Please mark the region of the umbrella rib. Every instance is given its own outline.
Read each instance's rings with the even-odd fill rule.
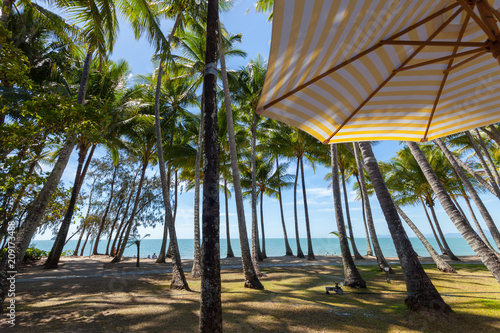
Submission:
[[[402,68],[412,60],[426,45],[421,45],[401,64],[399,68],[394,70],[387,79],[382,82],[348,117],[333,133],[328,139],[322,143],[327,144],[346,124],[351,119],[360,111],[362,107],[363,107],[397,74],[400,68]],[[428,37],[427,41],[431,41],[449,24],[463,11],[459,9],[446,21]]]
[[[462,66],[471,61],[488,53],[488,51],[483,51],[485,52],[480,52],[464,60],[445,70],[445,72],[450,72],[456,69],[457,68]]]
[[[403,67],[394,70],[397,72],[409,70],[428,65],[443,62],[443,61],[460,57],[485,51],[484,48],[477,48],[475,49],[459,53],[457,53],[447,56],[419,63],[414,65]]]
[[[445,85],[451,68],[453,64],[454,58],[451,58],[448,63],[447,69],[444,73],[443,78],[434,103],[433,108],[428,121],[424,135],[421,142],[427,142],[427,135],[436,110],[438,104],[443,90]],[[461,42],[465,33],[465,31],[470,19],[470,15],[468,13],[465,19],[456,42]],[[452,54],[455,55],[458,50],[458,46],[455,46]]]
[[[321,79],[353,62],[365,55],[377,49],[383,45],[379,43],[366,50],[321,74],[318,76],[306,82],[294,89],[280,97],[270,102],[263,106],[262,110],[265,110],[274,105],[289,97]],[[450,10],[452,10],[459,5],[455,3],[439,11],[423,20],[396,34],[388,38],[387,40],[395,39],[404,34],[420,26]],[[261,113],[262,111],[257,111],[257,113]]]
[[[470,6],[467,1],[463,0],[456,0],[462,7],[473,19],[480,28],[484,31],[491,41],[496,41],[496,38],[494,34],[485,24],[481,19],[473,10]]]
[[[414,45],[418,46],[422,45],[427,46],[438,46],[449,47],[453,46],[462,47],[482,47],[486,48],[487,46],[486,42],[457,42],[435,41],[412,41],[400,40],[396,41],[390,40],[382,40],[381,43],[385,45],[385,44],[390,45],[409,45],[413,46]]]

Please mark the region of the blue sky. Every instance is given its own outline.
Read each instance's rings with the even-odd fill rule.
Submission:
[[[260,53],[266,60],[269,54],[272,24],[267,21],[267,14],[255,13],[253,0],[235,0],[233,9],[229,12],[221,14],[221,21],[229,32],[243,34],[242,42],[238,47],[247,52],[248,56],[244,59],[240,58],[231,58],[227,60],[229,69],[235,69],[246,64]],[[331,190],[327,188],[327,182],[323,180],[326,173],[331,172],[328,168],[318,167],[314,170],[306,164],[306,185],[312,237],[316,238],[335,237],[328,233],[337,229],[333,209],[333,198]],[[154,68],[150,61],[153,50],[145,39],[136,41],[132,32],[122,23],[119,37],[112,56],[113,60],[124,59],[128,61],[133,75],[152,73]],[[178,219],[176,223],[177,237],[182,238],[193,238],[193,194],[188,192],[182,194],[179,199]],[[273,198],[267,198],[264,202],[266,237],[280,239],[283,235],[281,224],[278,201]],[[352,190],[353,181],[348,182],[348,193],[353,229],[356,237],[364,237],[364,229],[360,202],[355,200],[355,194]],[[284,206],[288,237],[294,237],[293,190],[286,190],[284,194]],[[386,141],[374,146],[374,152],[378,160],[388,161],[401,146],[398,142]],[[422,207],[404,207],[405,211],[425,235],[431,232]],[[390,234],[376,197],[370,197],[377,234],[386,235]],[[454,233],[458,232],[440,205],[438,203],[436,211],[444,233]],[[485,203],[494,219],[500,217],[500,210],[497,199],[491,195],[483,195]],[[230,231],[233,238],[237,238],[238,232],[234,199],[229,201]],[[63,176],[66,186],[72,184],[76,165],[76,154],[74,153]],[[298,200],[300,237],[306,237],[301,189],[299,188]],[[152,238],[161,238],[163,226],[157,224],[156,228],[139,229],[141,235],[149,233]],[[224,199],[221,193],[221,236],[225,239],[225,216]],[[245,210],[247,225],[250,231],[251,211],[247,200]],[[49,239],[53,236],[47,233],[43,235],[38,235],[36,239]],[[166,22],[164,31],[169,34],[171,27],[171,22]],[[294,161],[291,161],[290,174],[294,173]],[[410,237],[415,237],[410,229],[406,228]],[[70,228],[70,234],[75,230],[78,223]],[[102,156],[103,152],[98,150],[96,158]],[[477,211],[476,212],[481,224],[486,228]],[[150,169],[151,174],[159,171]],[[462,200],[463,208],[466,210],[465,204]]]

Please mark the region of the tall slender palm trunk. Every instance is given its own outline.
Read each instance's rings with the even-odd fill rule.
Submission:
[[[200,204],[200,185],[201,169],[201,165],[203,146],[204,119],[205,107],[205,102],[204,85],[202,89],[201,107],[200,122],[200,126],[198,136],[198,143],[196,152],[195,171],[195,182],[194,205],[194,254],[193,265],[192,269],[191,274],[193,278],[197,278],[201,277],[201,267],[200,262],[201,258],[200,237],[200,210],[199,212]]]
[[[262,276],[258,262],[264,260],[262,253],[260,249],[258,228],[257,217],[257,204],[256,181],[256,136],[257,120],[257,116],[254,112],[252,125],[251,158],[251,174],[252,180],[251,198],[252,220],[252,258],[255,269],[259,276]]]
[[[219,150],[218,137],[216,83],[217,79],[215,71],[209,71],[209,66],[216,67],[218,46],[220,41],[218,35],[219,25],[217,0],[208,0],[206,51],[206,70],[204,78],[205,102],[205,117],[204,121],[205,131],[205,156],[203,196],[202,231],[203,235],[202,252],[202,271],[200,321],[200,332],[211,332],[215,333],[222,332],[221,282],[220,271],[219,232]]]
[[[298,222],[297,200],[297,188],[298,178],[300,163],[299,159],[297,159],[297,166],[294,184],[294,214],[295,228],[295,232],[297,248],[297,257],[299,258],[303,258],[305,257],[301,249],[300,240]]]
[[[73,256],[77,256],[78,255],[78,251],[80,247],[80,245],[86,230],[86,225],[83,225],[83,226],[80,231],[80,235],[77,242],[75,249],[73,252]]]
[[[352,225],[350,217],[350,213],[348,201],[346,182],[345,176],[345,172],[343,169],[341,172],[343,189],[344,195],[344,201],[346,213],[346,217],[347,219],[351,244],[355,258],[356,259],[360,260],[364,260],[364,259],[361,255],[357,249],[355,241],[354,236]]]
[[[361,184],[360,190],[362,195],[364,199],[368,226],[370,233],[376,258],[380,269],[383,271],[388,268],[390,273],[394,273],[394,272],[387,262],[382,252],[381,248],[379,244],[378,239],[374,225],[370,202],[368,196],[363,170],[363,165],[358,149],[356,142],[354,145],[354,153],[357,165],[358,171],[359,176]]]
[[[370,237],[367,223],[366,212],[364,197],[363,195],[360,195],[362,203],[362,215],[364,224],[365,232],[367,247],[367,256],[373,256],[373,252],[370,240]],[[361,193],[361,184],[359,179],[359,175],[357,175],[357,180],[360,191]]]
[[[232,249],[230,235],[229,214],[228,202],[227,183],[227,179],[224,178],[224,191],[225,205],[226,225],[226,231],[227,251],[227,258],[231,258],[234,257],[234,253]]]
[[[465,220],[453,203],[445,189],[430,166],[425,156],[416,143],[412,142],[406,142],[429,183],[431,186],[442,206],[445,210],[454,224],[462,235],[484,264],[497,280],[500,284],[500,258],[497,257],[494,252],[490,250],[468,223]]]
[[[483,152],[481,150],[470,132],[471,131],[466,131],[463,133],[465,133],[474,150],[476,154],[476,156],[480,163],[492,187],[494,188],[495,192],[499,193],[500,192],[500,188],[498,186],[498,177],[496,180],[493,175],[492,171],[486,162],[483,156]],[[476,128],[476,137],[480,139],[481,138],[479,133]],[[493,164],[493,169],[495,169],[494,165]],[[498,173],[495,174],[498,175]],[[484,146],[484,141],[483,144]],[[487,154],[487,149],[486,152]],[[490,159],[491,161],[491,156]]]
[[[436,241],[440,249],[442,254],[445,255],[446,253],[446,251],[441,243],[440,239],[437,234],[433,223],[428,212],[426,205],[423,199],[421,197],[420,200],[430,226],[434,236],[434,238]]]
[[[434,205],[429,205],[430,210],[437,230],[447,254],[451,260],[458,261],[460,261],[460,259],[456,257],[450,248],[443,233],[439,223],[435,212]]]
[[[155,122],[156,144],[162,191],[165,213],[165,224],[167,225],[170,236],[170,244],[172,251],[172,262],[173,266],[172,271],[172,281],[170,287],[172,289],[181,289],[190,290],[183,271],[181,259],[177,241],[176,233],[172,215],[172,209],[170,201],[170,179],[167,179],[167,174],[165,168],[165,163],[163,153],[162,136],[160,124],[160,118],[159,109],[161,86],[161,79],[163,68],[161,62],[158,71],[158,76],[155,97]],[[180,21],[180,15],[179,13],[169,38],[169,43]]]
[[[384,181],[369,142],[360,142],[359,144],[365,161],[365,165],[386,220],[400,261],[408,293],[405,303],[410,309],[415,310],[425,309],[430,311],[446,313],[451,312],[451,308],[444,301],[425,272],[418,259],[418,255],[413,249],[412,245],[404,229],[395,206]]]
[[[306,192],[306,188],[304,170],[303,162],[303,158],[301,155],[300,160],[302,187],[304,205],[304,209],[306,226],[308,249],[307,259],[310,260],[315,260],[315,256],[313,250],[312,243],[312,239],[310,229],[310,224],[308,208]]]
[[[278,189],[278,197],[280,208],[281,219],[284,237],[285,245],[285,255],[288,256],[293,256],[293,253],[289,244],[286,228],[284,216],[283,204],[282,199],[281,190],[281,186],[279,186]],[[276,167],[278,171],[279,166],[279,162],[277,156],[276,159]]]
[[[344,285],[354,288],[357,287],[366,288],[366,282],[364,281],[356,267],[350,252],[347,238],[343,216],[339,180],[338,176],[339,170],[338,166],[337,145],[333,143],[330,147],[332,172],[332,185],[334,204],[337,227],[344,270]]]
[[[267,258],[265,242],[265,238],[264,221],[263,204],[264,200],[263,199],[264,195],[264,191],[261,191],[260,196],[260,210],[261,224],[262,244],[262,250],[261,252],[263,259]]]
[[[411,220],[398,205],[395,204],[395,208],[396,208],[399,214],[405,221],[422,243],[431,256],[437,267],[440,271],[448,273],[456,273],[456,271],[442,258],[439,255],[425,237]]]
[[[471,205],[469,198],[466,196],[464,196],[464,199],[471,215],[472,219],[481,238],[485,243],[492,251],[496,252],[490,243],[485,234],[480,224]]]
[[[227,128],[228,134],[233,182],[237,213],[240,244],[243,270],[245,278],[244,285],[249,288],[264,289],[264,287],[258,278],[257,273],[253,264],[248,239],[248,235],[246,226],[244,208],[239,169],[237,152],[236,151],[236,145],[233,116],[226,69],[224,51],[221,44],[221,40],[219,37],[219,50],[224,94],[224,101],[226,109]],[[219,35],[221,33],[219,24]]]
[[[458,165],[453,157],[451,156],[452,154],[447,148],[444,143],[441,139],[433,140],[443,152],[456,172],[457,172],[464,186],[478,208],[483,218],[491,233],[497,247],[500,249],[500,233],[487,209],[474,188],[467,177],[463,171]]]
[[[475,131],[474,132],[478,141],[484,156],[488,162],[489,166],[490,169],[491,167],[491,171],[493,174],[494,178],[496,181],[495,185],[500,191],[500,175],[490,154],[482,137],[477,128],[473,130]]]

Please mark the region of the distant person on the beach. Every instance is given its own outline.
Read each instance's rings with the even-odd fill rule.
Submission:
[[[156,253],[154,253],[152,257],[152,259],[157,259]]]
[[[151,256],[149,255],[148,254],[147,259],[151,259]]]

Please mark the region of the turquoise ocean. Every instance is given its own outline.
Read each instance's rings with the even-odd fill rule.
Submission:
[[[339,238],[334,237],[330,238],[312,238],[313,251],[315,255],[340,255]],[[447,241],[451,249],[455,255],[459,256],[476,255],[473,251],[462,237],[447,237]],[[268,257],[276,257],[285,255],[285,247],[283,238],[266,238],[266,253]],[[162,239],[147,239],[141,240],[140,251],[140,257],[144,258],[155,253],[158,254],[161,246]],[[184,259],[192,259],[194,255],[194,239],[178,239],[181,256]],[[379,241],[382,251],[386,257],[398,257],[391,238],[385,237],[380,237]],[[415,250],[419,256],[429,256],[429,254],[421,242],[416,237],[410,239]],[[54,241],[52,240],[33,240],[31,244],[40,249],[50,251]],[[355,242],[359,252],[363,255],[366,255],[367,244],[365,238],[355,238]],[[235,256],[239,257],[241,253],[240,248],[240,244],[238,239],[231,239],[231,246]],[[227,256],[227,239],[220,239],[220,247],[221,259]],[[124,256],[129,257],[136,255],[137,249],[135,244],[125,249]],[[64,251],[68,251],[72,254],[78,241],[72,239],[65,246]],[[301,238],[300,241],[302,252],[307,256],[307,238]],[[99,253],[105,254],[107,239],[101,239],[99,246]],[[84,251],[83,256],[89,256],[94,244],[89,240]],[[296,253],[296,242],[295,238],[289,238],[289,242],[295,256]],[[428,239],[439,254],[440,252],[438,246],[434,238],[429,237]],[[494,244],[490,237],[490,243]]]

